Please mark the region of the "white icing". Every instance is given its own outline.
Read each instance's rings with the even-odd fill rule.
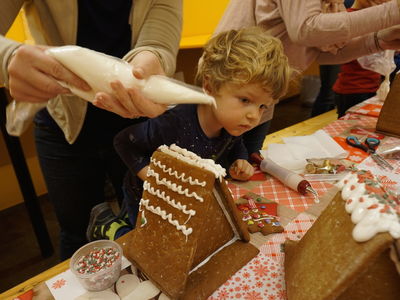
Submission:
[[[140,227],[144,227],[147,223],[147,219],[146,219],[144,210],[141,209],[141,204],[140,206],[140,211],[142,212],[141,215],[141,221],[142,223]]]
[[[165,165],[153,158],[151,158],[151,162],[155,165],[159,167],[163,172],[175,177],[176,179],[180,180],[185,183],[189,182],[190,185],[198,185],[203,187],[206,186],[206,182],[205,181],[201,181],[201,182],[197,179],[193,179],[192,176],[185,177],[186,174],[184,173],[179,174],[178,171],[175,170],[171,168],[169,168]]]
[[[190,209],[188,210],[186,205],[182,205],[179,201],[177,203],[175,199],[171,199],[171,197],[167,195],[166,195],[165,191],[161,191],[152,187],[150,183],[146,181],[145,181],[143,185],[144,190],[147,191],[151,194],[163,200],[173,207],[190,216],[190,217],[195,215],[197,211]]]
[[[204,159],[192,152],[182,148],[174,144],[173,143],[170,147],[163,145],[158,148],[161,151],[187,163],[191,165],[196,166],[209,171],[213,173],[219,180],[226,176],[226,171],[221,165],[217,164],[211,159]]]
[[[141,198],[140,205],[143,205],[146,209],[155,214],[159,215],[163,220],[167,220],[169,223],[177,228],[177,230],[182,231],[182,232],[186,237],[192,233],[193,229],[184,225],[179,224],[178,220],[174,220],[172,214],[170,213],[167,214],[167,212],[159,207],[155,207],[149,204],[150,200]]]
[[[177,185],[177,184],[170,181],[165,178],[160,179],[160,175],[151,168],[149,167],[147,172],[147,176],[149,177],[153,177],[156,179],[156,183],[159,185],[163,185],[167,187],[169,189],[177,193],[185,196],[190,198],[194,198],[199,201],[202,202],[205,200],[195,192],[190,192],[188,188],[183,189],[182,185]]]
[[[361,242],[369,240],[378,233],[383,232],[389,232],[393,238],[397,239],[400,238],[400,224],[399,217],[395,209],[384,201],[380,201],[375,197],[368,194],[365,183],[359,183],[357,173],[350,173],[338,182],[337,186],[342,189],[342,198],[346,203],[345,207],[347,212],[351,214],[351,221],[356,224],[352,232],[353,238],[357,241]]]

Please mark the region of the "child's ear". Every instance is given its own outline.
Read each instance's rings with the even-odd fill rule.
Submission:
[[[213,91],[213,89],[212,89],[210,81],[209,76],[205,76],[203,80],[203,91],[208,95],[212,95]]]

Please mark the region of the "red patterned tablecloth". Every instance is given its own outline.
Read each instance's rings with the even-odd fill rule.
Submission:
[[[254,181],[245,188],[234,183],[229,183],[229,187],[236,200],[248,192],[253,192],[298,212],[297,217],[284,227],[285,231],[280,234],[275,234],[268,237],[266,242],[261,246],[259,255],[252,260],[244,267],[234,275],[209,298],[209,300],[243,299],[250,300],[271,300],[286,299],[285,292],[284,269],[284,253],[282,250],[282,245],[287,238],[294,240],[299,240],[311,226],[315,220],[315,217],[304,212],[308,208],[315,202],[311,195],[303,196],[296,192],[289,189],[273,177],[267,176],[266,180],[262,181]],[[342,138],[354,133],[350,131],[356,129],[367,134],[375,131],[377,118],[367,115],[362,115],[358,114],[349,114],[323,128],[329,135],[335,138]],[[313,187],[321,197],[332,185],[325,182],[312,182]],[[354,159],[360,162],[368,156],[366,155],[360,155],[360,157]]]

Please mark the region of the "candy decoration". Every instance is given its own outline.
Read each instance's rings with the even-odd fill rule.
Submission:
[[[241,197],[238,201],[238,208],[242,214],[242,220],[245,222],[250,233],[260,232],[265,235],[272,233],[276,233],[283,232],[283,228],[280,223],[277,216],[277,203],[269,201],[269,200],[251,192]],[[247,203],[243,202],[246,201]]]
[[[115,248],[111,247],[107,247],[105,248],[95,248],[86,255],[81,257],[77,262],[75,266],[76,271],[81,274],[92,274],[104,269],[111,267],[120,256],[120,253]]]

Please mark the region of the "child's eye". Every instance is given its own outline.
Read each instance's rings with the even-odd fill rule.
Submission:
[[[248,103],[251,101],[249,99],[245,98],[240,98],[240,101],[243,103]]]
[[[268,106],[263,104],[261,106],[260,104],[260,109],[264,110],[268,108]]]

